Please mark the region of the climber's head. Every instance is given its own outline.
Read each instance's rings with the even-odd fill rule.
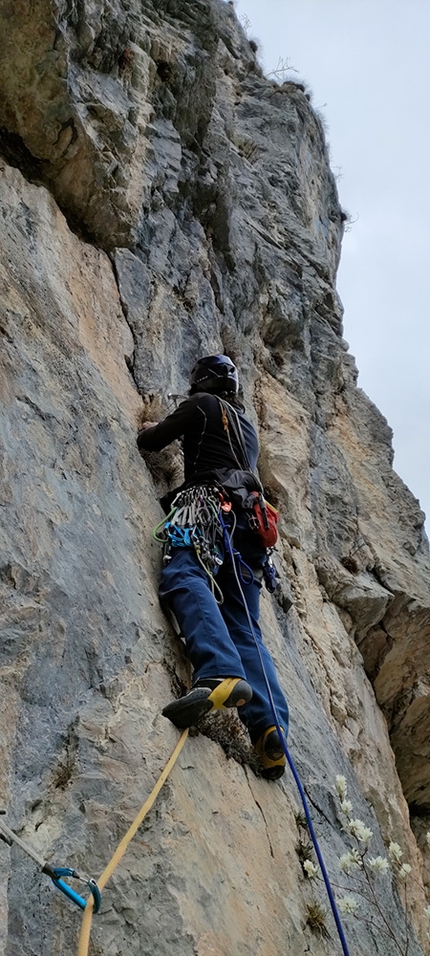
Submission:
[[[200,391],[213,393],[218,395],[226,392],[237,396],[239,387],[238,371],[231,359],[225,355],[214,355],[200,358],[193,367],[190,374],[190,395]]]

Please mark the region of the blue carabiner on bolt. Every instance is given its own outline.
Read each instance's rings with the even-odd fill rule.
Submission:
[[[81,880],[82,879],[74,869],[66,867],[52,867],[47,863],[42,871],[50,877],[57,888],[73,902],[82,909],[86,909],[87,901],[77,893],[61,877],[69,877]],[[99,889],[95,880],[91,879],[84,880],[94,899],[94,905],[93,910],[94,914],[98,913],[101,905],[101,894]]]
[[[47,863],[28,845],[12,830],[5,824],[1,821],[0,826],[0,836],[9,846],[14,842],[32,859],[37,863],[43,873],[49,876],[57,888],[73,902],[82,909],[86,909],[87,901],[72,889],[62,878],[65,876],[74,878],[80,880],[86,884],[93,897],[94,903],[94,914],[99,911],[101,903],[101,893],[94,879],[87,879],[80,877],[78,873],[73,869],[68,867],[53,867]],[[0,814],[6,812],[0,808]]]

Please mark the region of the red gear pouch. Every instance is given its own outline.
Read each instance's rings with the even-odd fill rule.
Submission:
[[[249,527],[255,534],[261,547],[274,547],[278,537],[277,525],[279,518],[279,512],[268,502],[264,498],[260,492],[254,491],[249,497],[247,503],[247,510],[249,509],[251,513],[248,519]]]

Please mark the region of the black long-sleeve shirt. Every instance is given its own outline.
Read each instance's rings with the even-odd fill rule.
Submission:
[[[137,441],[139,450],[159,451],[176,439],[183,438],[184,463],[184,472],[185,482],[199,481],[209,477],[217,469],[243,469],[247,466],[233,427],[229,426],[229,435],[224,428],[220,403],[215,395],[208,393],[197,393],[186,400],[170,415],[157,424],[140,432]],[[255,471],[259,450],[256,430],[242,411],[235,406],[232,415],[238,415],[250,469]]]

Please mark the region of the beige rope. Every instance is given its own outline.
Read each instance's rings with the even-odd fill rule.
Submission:
[[[100,890],[104,888],[127,849],[143,820],[153,805],[161,789],[168,777],[184,745],[188,735],[188,728],[182,732],[180,739],[152,791],[127,832],[121,841],[111,859],[97,882]],[[91,895],[85,906],[79,941],[78,956],[88,956],[88,952],[93,912],[94,899]]]

